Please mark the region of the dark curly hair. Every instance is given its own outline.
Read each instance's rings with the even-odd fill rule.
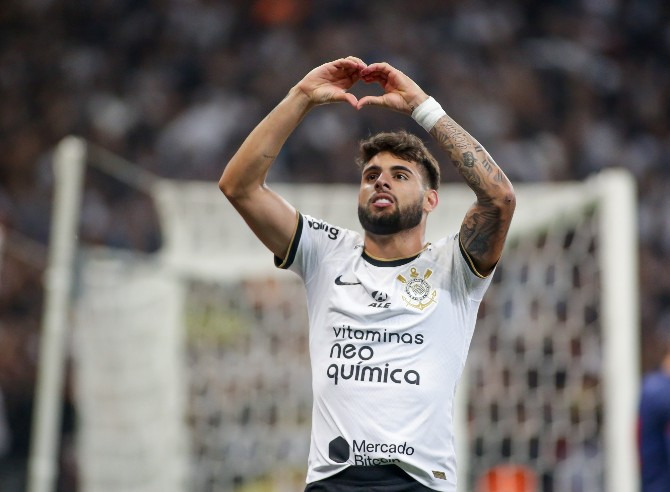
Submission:
[[[440,170],[439,165],[420,138],[415,135],[405,131],[379,133],[361,141],[359,145],[359,155],[355,161],[361,170],[378,153],[386,151],[399,158],[408,161],[412,161],[420,165],[423,170],[424,177],[429,185],[430,189],[438,190],[440,180]]]

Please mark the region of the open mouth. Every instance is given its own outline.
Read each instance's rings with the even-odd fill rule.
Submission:
[[[391,206],[395,203],[393,199],[390,195],[382,194],[377,194],[371,199],[371,203],[373,207],[383,209],[381,208],[386,208]]]

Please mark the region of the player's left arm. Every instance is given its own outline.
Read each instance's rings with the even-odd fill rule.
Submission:
[[[454,165],[476,196],[476,201],[467,212],[461,225],[460,232],[460,243],[472,261],[477,272],[484,276],[491,272],[500,258],[511,222],[516,203],[515,193],[512,184],[487,151],[466,131],[449,116],[444,114],[429,132],[437,141],[442,149],[448,153]]]
[[[459,125],[409,77],[387,63],[374,63],[361,70],[361,77],[365,82],[380,84],[384,90],[384,94],[379,96],[366,96],[358,101],[357,109],[369,104],[383,107],[411,115],[428,130],[451,159],[457,170],[476,195],[476,201],[467,212],[460,229],[460,238],[462,246],[471,260],[476,271],[484,277],[491,272],[500,258],[515,207],[516,201],[512,184],[486,150],[466,131]]]

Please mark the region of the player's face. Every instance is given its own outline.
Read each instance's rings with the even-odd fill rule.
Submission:
[[[413,162],[405,161],[387,152],[381,152],[373,157],[363,169],[361,185],[359,193],[358,214],[361,225],[369,233],[380,235],[387,235],[392,234],[415,227],[421,223],[427,203],[426,198],[427,189],[423,182],[423,177],[418,165]]]

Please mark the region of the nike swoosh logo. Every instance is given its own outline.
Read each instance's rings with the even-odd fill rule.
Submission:
[[[338,285],[359,285],[362,283],[360,282],[345,282],[341,280],[342,276],[342,274],[335,279],[335,284]]]

